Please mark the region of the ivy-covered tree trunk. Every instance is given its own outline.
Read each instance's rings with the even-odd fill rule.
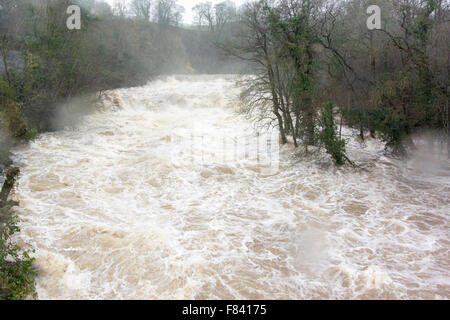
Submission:
[[[320,123],[321,125],[321,131],[319,135],[319,139],[323,144],[328,154],[330,154],[337,166],[338,165],[344,165],[346,157],[345,152],[345,141],[337,135],[337,128],[335,124],[333,110],[333,104],[329,102],[325,104],[322,110]]]

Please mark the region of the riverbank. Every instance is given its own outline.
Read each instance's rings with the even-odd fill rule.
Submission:
[[[10,150],[13,146],[9,140],[9,139],[3,136],[0,136],[0,184],[3,184],[5,170],[12,164],[12,160],[10,158]]]

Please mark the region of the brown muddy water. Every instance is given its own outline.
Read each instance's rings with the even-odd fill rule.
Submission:
[[[419,158],[406,161],[393,160],[383,155],[383,145],[372,139],[364,147],[352,139],[348,142],[349,155],[367,167],[366,171],[347,167],[337,170],[325,160],[312,161],[294,156],[292,146],[281,146],[275,169],[267,171],[242,156],[243,151],[224,146],[226,141],[249,135],[254,130],[249,120],[236,112],[240,90],[232,76],[191,76],[162,78],[142,87],[107,92],[103,100],[104,109],[86,117],[77,127],[42,135],[32,143],[14,150],[14,163],[22,168],[16,191],[22,230],[18,238],[21,244],[34,249],[38,271],[37,290],[40,299],[405,299],[450,299],[449,215],[450,171]],[[199,140],[194,137],[201,137],[205,147],[217,151],[222,161],[207,160],[198,152]]]

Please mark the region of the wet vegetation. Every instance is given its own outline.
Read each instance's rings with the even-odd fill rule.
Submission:
[[[34,278],[36,271],[32,264],[35,259],[30,256],[31,252],[27,250],[23,250],[10,238],[16,233],[20,231],[18,224],[18,218],[16,214],[12,209],[11,205],[17,205],[12,201],[8,201],[8,197],[19,173],[19,168],[11,168],[7,171],[5,182],[0,193],[0,299],[8,299],[13,300],[22,299],[35,296],[34,282]]]

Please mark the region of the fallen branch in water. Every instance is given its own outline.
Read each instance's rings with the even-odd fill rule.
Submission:
[[[346,161],[351,165],[352,165],[353,168],[357,168],[362,170],[365,171],[369,171],[366,168],[362,167],[354,162],[348,158],[348,156],[344,154],[343,156]]]
[[[343,154],[343,158],[350,164],[355,168],[358,167],[352,160],[350,160],[346,154]]]

